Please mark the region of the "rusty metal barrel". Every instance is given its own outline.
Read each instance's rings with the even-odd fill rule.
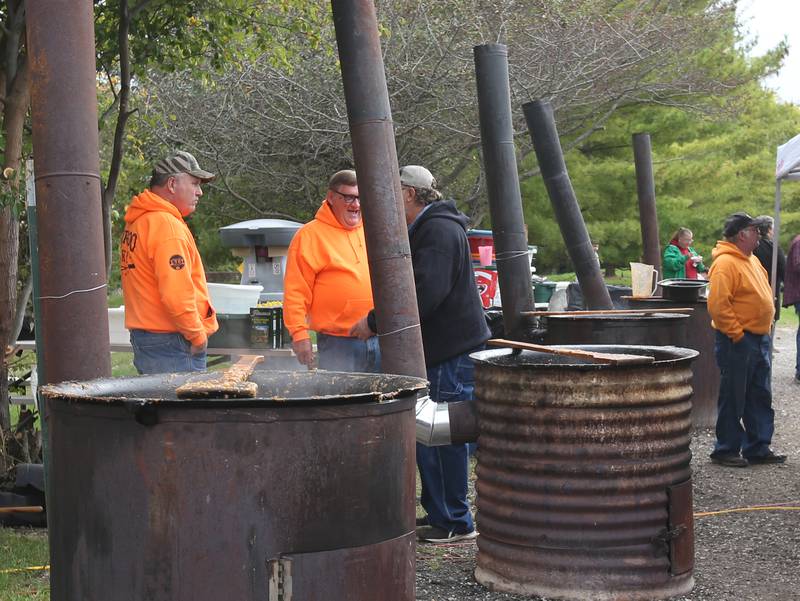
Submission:
[[[51,454],[48,512],[51,544],[51,592],[53,600],[156,601],[267,600],[297,599],[414,601],[415,517],[414,404],[426,381],[414,377],[323,372],[255,372],[251,379],[259,385],[257,399],[178,400],[174,388],[203,374],[172,374],[60,384],[41,389],[49,406]]]
[[[592,364],[570,357],[526,351],[516,355],[507,350],[491,350],[472,354],[476,364],[476,395],[480,424],[477,473],[477,524],[479,532],[475,579],[492,590],[570,600],[627,601],[662,599],[689,592],[693,585],[693,528],[690,461],[691,362],[697,351],[674,347],[583,345],[571,347],[602,352],[652,356],[653,363],[628,365]]]

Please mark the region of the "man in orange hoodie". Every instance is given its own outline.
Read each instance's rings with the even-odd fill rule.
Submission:
[[[148,189],[133,198],[124,218],[126,224],[121,243],[120,267],[125,310],[125,325],[130,331],[135,367],[142,374],[205,370],[206,366],[207,337],[218,329],[215,310],[211,305],[203,266],[195,241],[184,219],[194,212],[202,192],[201,185],[210,181],[216,176],[200,168],[194,156],[187,152],[177,151],[155,165]]]
[[[378,373],[380,369],[380,352],[376,336],[363,341],[350,335],[350,328],[373,307],[373,302],[356,175],[353,170],[341,170],[330,178],[326,195],[313,220],[298,230],[289,245],[284,283],[284,323],[292,338],[293,350],[301,363],[310,367],[315,363],[309,331],[316,331],[320,368],[341,371]]]
[[[716,430],[716,444],[711,456],[712,462],[729,467],[746,467],[750,464],[773,464],[785,462],[787,456],[774,453],[770,448],[774,427],[771,391],[770,333],[774,312],[773,296],[767,274],[753,252],[759,242],[758,226],[763,223],[744,213],[735,213],[726,219],[723,229],[724,241],[718,241],[712,253],[713,261],[709,274],[708,310],[716,333],[715,356],[721,373]]]

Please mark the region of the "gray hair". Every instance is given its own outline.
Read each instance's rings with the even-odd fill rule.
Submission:
[[[764,222],[761,225],[757,226],[758,232],[760,236],[767,236],[769,231],[774,228],[774,217],[767,215],[761,215],[756,218],[756,220]]]

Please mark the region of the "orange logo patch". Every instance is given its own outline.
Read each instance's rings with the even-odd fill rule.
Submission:
[[[186,263],[184,258],[180,255],[173,255],[169,260],[170,267],[176,270],[180,270],[184,268]]]

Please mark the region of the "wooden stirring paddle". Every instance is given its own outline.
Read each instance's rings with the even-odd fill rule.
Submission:
[[[653,363],[655,359],[651,356],[641,355],[615,354],[605,353],[580,349],[566,348],[554,346],[547,346],[524,342],[515,341],[504,339],[491,339],[486,342],[491,346],[512,348],[522,350],[529,350],[566,356],[583,359],[590,362],[614,365],[623,365],[644,364]]]
[[[256,383],[247,381],[257,364],[264,360],[263,355],[242,355],[236,363],[221,373],[211,374],[210,379],[193,382],[189,382],[180,386],[176,390],[177,398],[255,398],[258,387]]]

